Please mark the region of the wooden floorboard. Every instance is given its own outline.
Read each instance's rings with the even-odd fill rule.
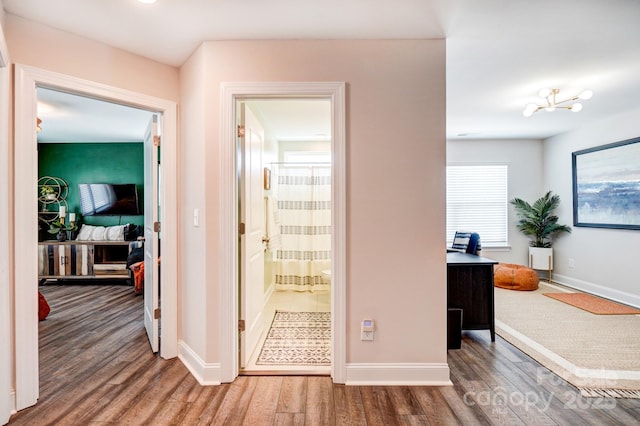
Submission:
[[[449,351],[448,358],[453,386],[436,387],[418,386],[347,386],[333,383],[329,377],[311,376],[246,376],[237,378],[233,383],[216,386],[200,386],[178,359],[164,360],[151,353],[143,326],[142,297],[134,294],[131,287],[124,285],[106,285],[48,284],[40,288],[53,309],[48,319],[40,323],[40,398],[37,405],[15,414],[10,420],[10,425],[218,425],[455,425],[587,425],[640,424],[640,400],[624,399],[582,398],[575,388],[500,338],[490,342],[488,331],[464,332],[462,349]]]

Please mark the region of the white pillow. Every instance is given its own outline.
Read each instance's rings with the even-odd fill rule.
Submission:
[[[76,239],[80,241],[91,241],[102,240],[104,239],[105,227],[103,226],[95,226],[83,224],[80,230]]]
[[[83,224],[76,239],[79,241],[124,241],[124,229],[126,225],[120,225],[107,227],[101,226],[95,226]]]
[[[104,236],[104,240],[109,241],[124,241],[124,229],[126,225],[120,225],[118,226],[113,226],[107,227]]]

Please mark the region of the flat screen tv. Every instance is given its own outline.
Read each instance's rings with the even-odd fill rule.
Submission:
[[[118,184],[96,183],[78,184],[80,197],[82,216],[101,215],[140,215],[139,202],[136,184]]]

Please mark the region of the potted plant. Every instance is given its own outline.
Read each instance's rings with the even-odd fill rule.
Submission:
[[[56,190],[53,186],[49,185],[42,185],[40,189],[40,193],[43,198],[47,200],[54,200],[56,199],[58,195]]]
[[[519,219],[517,227],[523,234],[531,238],[529,250],[529,268],[547,270],[550,272],[553,268],[553,260],[552,241],[559,234],[571,232],[571,227],[557,223],[559,219],[554,213],[560,202],[560,197],[550,191],[531,204],[519,198],[512,199],[510,203],[514,206]]]
[[[56,220],[50,223],[49,226],[48,233],[55,235],[58,241],[65,241],[70,238],[72,233],[78,230],[77,224],[67,224],[63,223],[60,219],[56,219]]]

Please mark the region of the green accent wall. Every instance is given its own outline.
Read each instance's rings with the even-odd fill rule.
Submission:
[[[67,182],[69,190],[67,200],[70,212],[74,212],[80,217],[80,205],[78,183],[109,183],[118,184],[133,183],[137,185],[140,211],[143,212],[144,178],[144,164],[143,143],[40,143],[38,147],[38,176],[53,176],[61,178]],[[137,216],[90,216],[82,217],[80,223],[107,226],[130,223],[144,225],[144,215]]]

